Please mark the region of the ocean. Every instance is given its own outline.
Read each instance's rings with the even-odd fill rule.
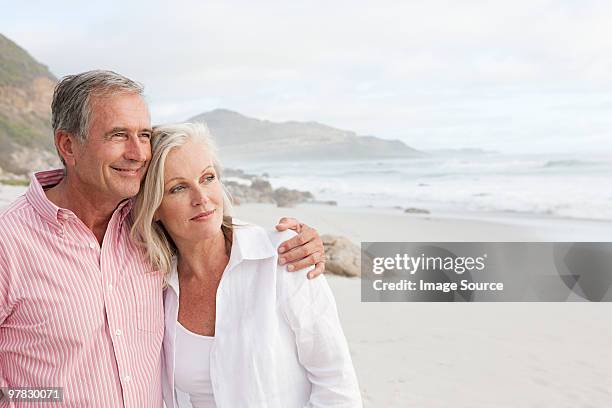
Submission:
[[[244,162],[231,164],[249,173],[258,174],[267,173],[273,187],[285,187],[311,191],[318,200],[332,200],[345,207],[403,208],[414,207],[436,212],[459,213],[515,213],[542,216],[603,220],[612,220],[612,155],[514,155],[492,153],[488,154],[434,154],[424,158],[341,161],[277,162]]]

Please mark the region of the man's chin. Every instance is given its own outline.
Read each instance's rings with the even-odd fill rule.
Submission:
[[[115,188],[115,195],[122,200],[131,198],[135,197],[138,193],[140,188],[140,182],[122,183]]]

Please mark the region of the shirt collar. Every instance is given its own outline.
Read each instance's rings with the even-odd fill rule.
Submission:
[[[261,227],[233,218],[233,236],[231,253],[229,261],[224,271],[229,271],[239,264],[246,260],[259,260],[276,257],[276,251],[271,242],[266,231]],[[168,285],[173,288],[177,295],[179,294],[179,286],[177,268],[177,259],[173,256],[170,276],[168,280]]]
[[[123,223],[127,216],[131,211],[133,207],[134,203],[134,198],[129,198],[131,199],[126,199],[120,203],[115,211],[115,212],[120,211],[120,215],[119,224]]]
[[[260,227],[234,218],[232,219],[233,227],[233,237],[232,250],[229,263],[230,266],[241,262],[244,260],[259,260],[269,258],[276,255],[276,250],[272,245],[266,231]]]
[[[29,187],[25,194],[27,200],[36,212],[45,220],[54,225],[59,226],[62,221],[77,216],[71,211],[57,206],[48,199],[44,191],[45,189],[57,185],[65,176],[65,169],[54,169],[44,171],[36,172],[32,174]],[[132,208],[133,204],[133,199],[127,199],[120,203],[115,212],[120,211],[120,222],[121,224]]]
[[[59,225],[61,219],[67,219],[69,210],[64,210],[57,206],[48,199],[44,191],[45,188],[51,187],[57,184],[64,178],[65,174],[63,169],[55,169],[32,173],[29,187],[25,195],[27,200],[36,212],[45,220],[54,225]]]

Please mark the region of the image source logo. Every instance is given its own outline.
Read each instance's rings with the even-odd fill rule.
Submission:
[[[361,285],[362,301],[530,301],[612,301],[612,243],[444,243],[363,242],[361,256],[362,280]]]

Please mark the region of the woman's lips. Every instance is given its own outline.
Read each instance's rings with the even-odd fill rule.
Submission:
[[[211,211],[206,211],[202,212],[195,216],[190,219],[193,221],[201,221],[209,219],[213,214],[216,211],[214,210],[209,210]]]

